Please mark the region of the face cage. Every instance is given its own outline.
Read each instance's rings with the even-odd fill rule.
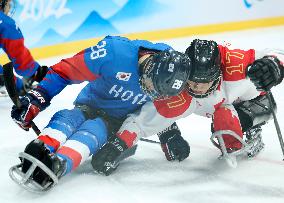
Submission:
[[[148,61],[146,61],[144,66],[143,69],[142,73],[139,79],[140,86],[144,93],[148,96],[153,100],[156,100],[161,98],[161,96],[154,88],[154,86],[152,90],[151,90],[147,87],[147,83],[149,84],[150,82],[153,86],[153,80],[152,82],[153,75],[153,71],[154,65],[152,59],[153,59],[153,55],[146,59],[144,59]]]
[[[162,97],[161,96],[160,94],[153,89],[154,90],[149,90],[149,88],[147,88],[146,82],[147,84],[146,79],[147,81],[148,79],[148,83],[151,82],[152,83],[152,80],[144,74],[140,77],[139,81],[140,85],[140,86],[142,90],[144,93],[145,94],[151,98],[151,100],[156,100]],[[149,80],[151,80],[151,81],[150,81]]]
[[[57,184],[58,184],[58,177],[45,165],[37,159],[26,153],[22,152],[18,155],[21,160],[25,159],[31,162],[32,164],[26,173],[23,173],[21,169],[22,169],[23,163],[21,163],[10,168],[9,173],[10,178],[16,183],[28,191],[36,193],[41,193],[49,190]],[[37,167],[44,171],[50,178],[49,182],[48,180],[44,185],[41,185],[33,180],[32,176],[34,172]]]
[[[217,89],[221,80],[222,76],[221,73],[217,79],[215,79],[215,80],[211,87],[210,87],[206,93],[202,94],[198,94],[191,90],[191,88],[190,88],[188,84],[186,88],[190,95],[194,97],[195,98],[205,98],[207,97]]]

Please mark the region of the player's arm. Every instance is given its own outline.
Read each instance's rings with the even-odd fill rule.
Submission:
[[[1,38],[0,43],[13,65],[15,72],[19,75],[24,77],[23,81],[21,78],[14,77],[17,89],[20,94],[24,94],[26,91],[30,90],[33,86],[34,81],[39,82],[43,79],[48,70],[48,66],[40,66],[33,58],[29,50],[25,47],[24,43],[24,39],[22,34],[20,30],[16,25],[14,20],[7,17],[6,22],[4,18],[0,26],[1,32]]]
[[[2,36],[1,37],[1,45],[2,45],[5,52],[8,56],[9,58],[12,62],[16,72],[18,74],[25,77],[30,77],[35,74],[36,70],[39,68],[39,64],[35,61],[34,60],[29,50],[25,47],[24,43],[24,39],[22,34],[20,30],[16,25],[15,23],[7,24],[9,23],[2,22],[3,24],[3,31],[1,31]]]
[[[137,135],[135,142],[141,138],[157,134],[159,138],[162,150],[164,152],[165,156],[168,161],[172,161],[176,160],[181,161],[185,159],[189,156],[190,151],[190,147],[187,141],[183,138],[179,129],[175,121],[183,117],[190,115],[194,109],[194,105],[185,106],[186,112],[185,112],[178,106],[178,102],[185,102],[180,99],[183,97],[177,97],[174,101],[171,100],[167,102],[162,101],[153,103],[149,103],[143,106],[142,110],[135,114],[131,114],[128,118],[123,124],[119,131],[120,135],[124,141],[132,137],[129,135]],[[137,129],[136,131],[137,133],[131,131],[130,129]]]
[[[102,57],[93,57],[98,51],[96,50],[102,48],[99,43],[97,46],[86,49],[81,52],[70,58],[64,59],[57,64],[52,66],[44,78],[39,84],[38,86],[21,98],[22,107],[19,109],[14,106],[11,113],[11,116],[18,125],[25,130],[27,130],[31,127],[30,123],[39,113],[49,106],[52,98],[63,90],[67,85],[72,84],[76,84],[80,83],[84,81],[90,81],[95,79],[100,76],[100,69],[104,62],[104,55],[98,55]]]
[[[176,120],[180,118],[185,117],[192,113],[195,107],[191,103],[189,100],[182,100],[183,96],[179,95],[180,96],[176,96],[174,100],[163,101],[159,101],[154,103],[148,102],[138,111],[134,113],[129,115],[122,125],[117,134],[110,138],[106,144],[101,148],[97,154],[93,156],[92,163],[94,170],[100,173],[107,175],[111,174],[116,168],[118,164],[119,157],[128,149],[134,146],[141,137],[145,137],[153,135],[165,129],[170,126]],[[180,155],[177,159],[184,160]],[[116,166],[114,167],[107,167],[109,166]]]
[[[92,81],[104,75],[100,69],[104,69],[108,68],[106,64],[111,60],[109,52],[107,49],[112,49],[107,44],[106,40],[102,40],[95,46],[86,49],[78,53],[72,57],[61,60],[60,62],[50,67],[50,69],[40,84],[39,82],[38,88],[45,92],[52,98],[64,89],[68,85],[73,84],[77,84],[81,83],[85,81]]]
[[[245,50],[239,49],[230,49],[221,45],[219,45],[221,56],[222,66],[223,82],[227,82],[227,86],[228,94],[231,94],[230,90],[231,90],[230,86],[234,88],[238,87],[238,98],[241,100],[249,100],[258,96],[262,93],[256,89],[254,84],[251,82],[247,76],[247,71],[251,64],[255,61],[256,53],[254,49]],[[235,95],[235,93],[232,94]]]
[[[106,175],[110,175],[117,167],[120,161],[120,157],[132,148],[139,139],[140,137],[145,136],[152,135],[158,132],[165,126],[165,128],[172,123],[171,119],[165,119],[165,122],[159,123],[163,120],[155,119],[155,118],[159,118],[159,115],[155,116],[152,111],[152,108],[156,108],[150,102],[143,105],[143,107],[140,111],[130,115],[124,122],[117,134],[109,138],[107,142],[92,158],[92,165],[95,171],[102,174]]]

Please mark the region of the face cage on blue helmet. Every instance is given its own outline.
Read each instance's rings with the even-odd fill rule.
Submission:
[[[154,64],[152,58],[153,60],[153,56],[154,55],[150,56],[146,59],[145,60],[141,65],[143,66],[142,68],[141,75],[139,79],[140,86],[144,93],[148,96],[153,100],[159,98],[159,94],[158,93],[154,88],[151,90],[148,88],[146,84],[152,83],[153,85],[152,77],[153,79],[153,72]]]
[[[144,94],[145,94],[151,98],[151,100],[156,100],[160,98],[160,96],[158,92],[157,92],[153,89],[154,90],[149,90],[145,84],[146,84],[145,80],[149,80],[151,78],[144,78],[142,75],[139,80],[142,91],[143,89]]]
[[[187,85],[187,89],[190,95],[195,98],[205,98],[212,94],[215,90],[216,91],[219,85],[222,78],[222,74],[220,74],[214,81],[213,83],[206,93],[202,94],[194,93],[196,92],[192,91],[190,87],[188,86],[190,85]]]

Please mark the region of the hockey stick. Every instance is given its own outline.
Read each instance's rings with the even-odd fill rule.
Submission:
[[[274,122],[278,137],[279,141],[283,156],[284,157],[284,144],[282,135],[281,131],[276,115],[275,111],[273,109],[273,104],[271,91],[269,91],[271,90],[267,91],[267,97],[269,101],[271,108],[271,110],[273,117]],[[284,160],[284,159],[283,157],[283,162]]]
[[[129,157],[134,155],[137,149],[137,146],[139,145],[134,145],[133,147],[129,148],[122,153],[122,154],[114,161],[118,163],[122,161],[123,160],[124,160]]]
[[[158,144],[162,144],[160,142],[148,139],[144,138],[140,138],[141,141],[151,143]]]
[[[8,64],[3,65],[3,69],[4,83],[6,87],[6,89],[12,101],[18,109],[20,109],[22,105],[20,101],[19,97],[16,90],[16,86],[15,84],[13,70],[13,66],[12,62],[6,63]],[[33,121],[30,122],[32,128],[37,135],[38,135],[41,133],[40,131]]]

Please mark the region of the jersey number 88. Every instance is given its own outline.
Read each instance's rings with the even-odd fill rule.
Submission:
[[[107,52],[105,48],[104,48],[106,45],[106,41],[101,41],[95,46],[91,47],[92,52],[91,52],[90,56],[91,60],[96,60],[94,59],[105,57],[107,54]]]

